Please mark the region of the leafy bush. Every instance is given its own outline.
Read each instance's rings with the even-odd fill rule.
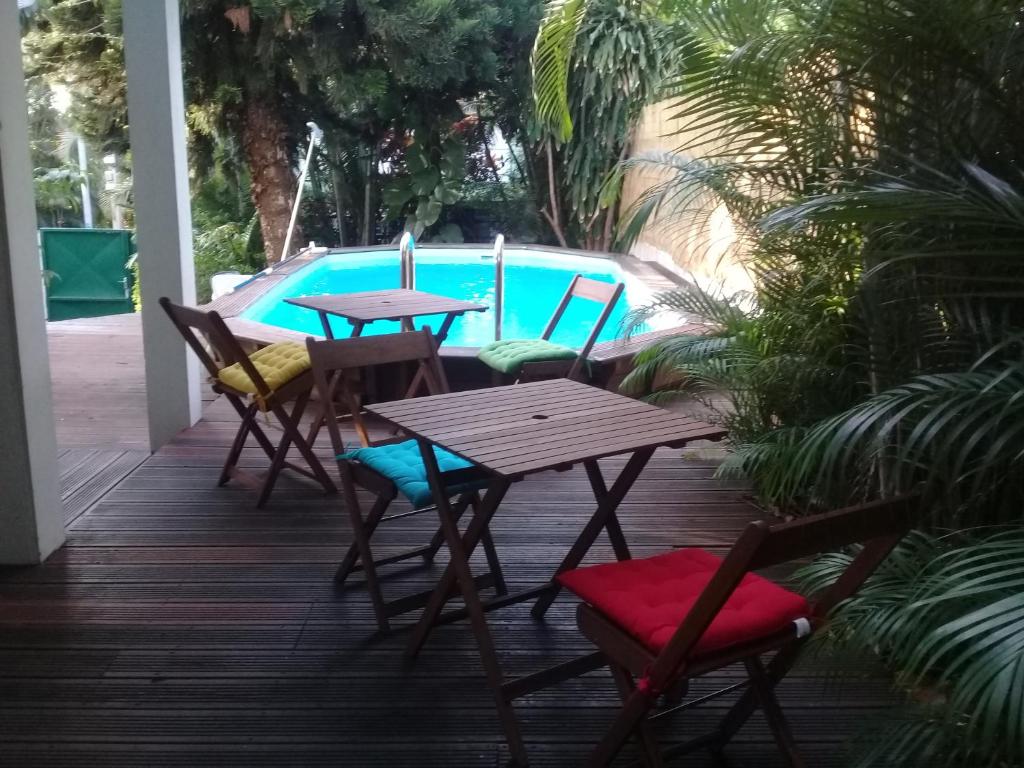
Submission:
[[[629,385],[657,398],[691,392],[710,401],[723,390],[727,403],[719,414],[732,431],[736,455],[722,469],[751,475],[762,498],[790,513],[810,513],[830,505],[922,487],[931,515],[859,595],[837,611],[832,640],[876,651],[910,692],[913,704],[871,736],[857,766],[1010,766],[1024,763],[1024,545],[1024,261],[1024,148],[1018,130],[1024,116],[1024,43],[1018,6],[1001,0],[767,0],[697,0],[671,6],[677,20],[668,36],[677,117],[686,128],[679,152],[629,161],[656,169],[665,180],[641,199],[623,233],[628,240],[657,214],[669,233],[684,238],[708,227],[708,206],[725,205],[738,235],[735,254],[746,254],[756,281],[755,296],[733,302],[688,288],[660,297],[646,312],[678,311],[713,323],[709,337],[668,339],[644,355]],[[842,553],[825,557],[804,573],[807,583],[821,583],[850,557]],[[584,0],[552,0],[549,15],[563,25],[589,4]]]
[[[908,691],[908,710],[887,724],[858,758],[856,768],[895,766],[1021,765],[1024,758],[1024,531],[1015,528],[997,531],[975,530],[942,536],[917,533],[903,541],[856,596],[838,609],[823,642],[842,645],[853,643],[874,649],[898,671],[897,681]],[[829,585],[853,559],[851,552],[825,556],[796,575],[808,592]]]
[[[253,246],[257,241],[259,226],[259,220],[255,215],[245,224],[230,222],[197,233],[194,242],[194,256],[197,298],[200,303],[208,302],[211,297],[210,279],[218,272],[235,270],[244,274],[253,274],[261,270],[265,261],[262,251]]]

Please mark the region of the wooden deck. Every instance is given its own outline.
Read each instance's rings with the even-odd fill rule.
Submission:
[[[213,485],[236,423],[223,402],[215,402],[201,423],[132,470],[70,520],[68,544],[41,567],[0,569],[0,766],[72,766],[501,766],[506,754],[468,627],[457,624],[439,628],[414,667],[403,666],[400,652],[408,633],[377,637],[367,594],[357,587],[338,591],[330,578],[350,535],[338,497],[323,497],[309,482],[283,477],[266,510],[255,510],[250,490]],[[724,487],[711,478],[713,466],[667,450],[656,456],[620,509],[620,518],[636,555],[692,544],[722,550],[747,521],[757,516],[741,489]],[[547,576],[592,509],[585,475],[576,471],[541,475],[514,486],[492,527],[513,589]],[[821,661],[806,663],[779,691],[810,767],[841,766],[844,742],[860,727],[883,712],[890,695],[885,680],[871,676],[838,682]],[[611,717],[616,699],[610,678],[601,671],[522,701],[517,708],[535,766],[578,766]],[[573,600],[563,596],[542,623],[531,619],[527,603],[491,615],[503,663],[510,672],[521,672],[589,650],[573,623]],[[728,752],[736,768],[775,768],[781,765],[763,721],[756,716]],[[722,713],[725,699],[670,722],[668,739],[684,740]],[[432,520],[421,515],[390,524],[379,540],[389,549],[426,534]],[[443,565],[392,571],[387,590],[427,588]],[[702,684],[701,690],[737,679],[727,670]],[[709,765],[700,753],[678,765]],[[261,465],[255,451],[247,451],[243,463]],[[602,540],[593,558],[611,557]],[[623,463],[607,461],[611,473]]]

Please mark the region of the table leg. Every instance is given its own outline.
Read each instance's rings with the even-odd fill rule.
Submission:
[[[318,311],[318,314],[324,333],[326,339],[335,339],[330,325],[328,313],[322,311]]]
[[[581,562],[602,530],[607,528],[618,557],[620,549],[616,544],[617,538],[623,536],[616,515],[617,508],[654,453],[655,448],[645,448],[634,453],[609,490],[602,493],[603,477],[599,485],[594,485],[595,477],[588,467],[588,471],[598,504],[598,507],[557,569],[556,574],[576,568]],[[561,588],[554,580],[549,590],[539,597],[531,612],[535,618],[542,618],[557,596]],[[625,541],[623,537],[620,543],[625,547]],[[628,549],[623,552],[628,558]]]
[[[451,312],[446,314],[445,318],[435,335],[436,341],[439,347],[446,339],[451,326],[458,315],[462,314],[460,313]]]
[[[403,399],[409,399],[415,397],[417,392],[422,385],[424,376],[422,364],[418,366],[409,386]],[[404,332],[410,332],[415,331],[415,328],[412,317],[407,317],[401,319],[401,330]]]
[[[503,675],[478,591],[474,582],[467,552],[451,508],[432,446],[428,441],[418,440],[420,450],[439,515],[451,558],[449,567],[458,583],[471,623],[488,683],[492,690],[501,723],[513,762],[524,766],[527,762],[525,749],[511,703],[502,694]],[[481,510],[477,514],[473,522],[482,517]],[[496,502],[490,510],[492,516]],[[489,490],[485,500],[492,495]],[[508,483],[503,481],[506,488]]]
[[[455,585],[456,574],[450,562],[415,627],[406,648],[405,655],[410,658],[417,655],[437,621]],[[511,482],[503,478],[497,478],[491,482],[480,503],[474,510],[474,514],[461,541],[461,545],[467,557],[471,556],[509,487]]]
[[[631,555],[626,541],[616,514],[613,512],[607,521],[605,527],[617,559],[621,561],[631,559]],[[606,484],[598,462],[594,460],[583,462],[595,497],[599,504],[607,498],[608,493]]]
[[[438,347],[442,345],[447,336],[454,319],[463,313],[447,313],[443,322],[439,329],[434,335],[435,340]],[[418,390],[422,383],[423,375],[422,367],[419,367],[407,391],[406,399],[413,397]],[[411,319],[409,319],[409,328],[403,326],[403,330],[414,330]]]
[[[359,337],[361,334],[364,327],[364,323],[350,320],[350,322],[352,329],[350,337]]]

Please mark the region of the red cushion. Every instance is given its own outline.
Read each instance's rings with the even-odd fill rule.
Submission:
[[[655,653],[662,651],[722,562],[720,558],[700,548],[677,550],[649,558],[604,564],[568,571],[558,576],[560,582]],[[721,650],[733,644],[754,640],[783,629],[794,620],[808,615],[809,607],[805,598],[755,574],[747,574],[697,643],[693,656]]]

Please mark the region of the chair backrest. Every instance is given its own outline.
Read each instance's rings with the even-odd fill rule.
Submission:
[[[823,618],[838,604],[854,594],[913,526],[918,514],[920,499],[916,496],[903,496],[846,508],[777,525],[757,521],[747,526],[652,667],[652,680],[657,674],[660,683],[670,679],[746,575],[750,572],[855,544],[863,545],[848,567],[812,604],[811,618]]]
[[[575,378],[597,340],[624,289],[624,283],[609,283],[598,281],[576,274],[573,278],[543,332],[541,338],[545,340],[549,340],[573,297],[585,299],[603,304],[601,312],[568,375],[569,378]]]
[[[268,396],[273,392],[251,361],[240,343],[216,311],[204,311],[175,304],[166,297],[160,297],[159,302],[171,321],[197,356],[212,378],[216,379],[221,369],[226,366],[238,363],[253,382],[260,396]],[[210,353],[211,348],[221,363],[219,364]],[[205,338],[210,350],[203,342],[197,332]]]
[[[362,407],[352,384],[363,370],[375,366],[400,363],[417,363],[417,369],[408,396],[415,396],[420,386],[429,394],[443,394],[449,392],[448,383],[439,359],[436,339],[428,326],[420,330],[383,335],[320,340],[310,337],[306,339],[317,394],[323,404],[325,420],[336,456],[346,451],[338,425],[335,398],[339,397],[351,413],[354,427],[363,446],[372,445],[362,412]]]

